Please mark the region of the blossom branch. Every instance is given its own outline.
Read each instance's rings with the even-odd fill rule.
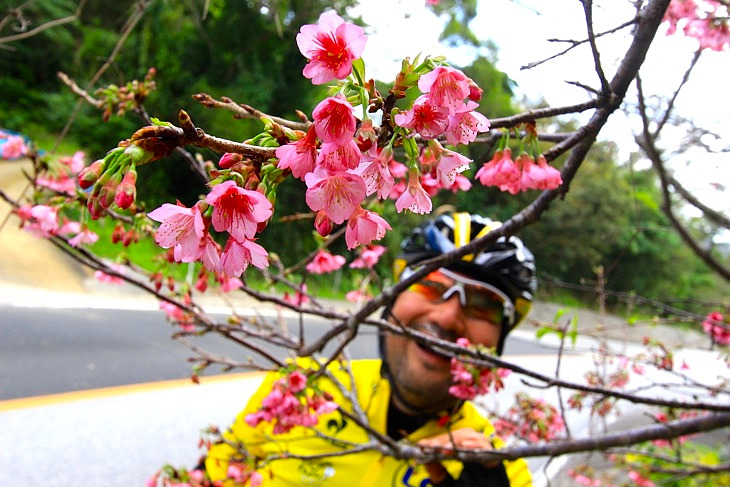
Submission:
[[[234,113],[234,118],[259,119],[266,118],[282,126],[295,130],[306,131],[311,123],[306,121],[302,122],[294,122],[290,120],[266,114],[246,104],[240,104],[227,97],[221,97],[220,101],[215,99],[206,93],[199,93],[191,96],[197,101],[207,108],[222,108],[230,111]],[[298,111],[303,120],[306,120],[306,116]]]
[[[570,453],[585,451],[606,450],[610,448],[626,446],[657,439],[672,439],[687,435],[709,431],[730,426],[730,412],[710,414],[694,418],[678,420],[671,422],[644,426],[639,429],[564,441],[557,440],[550,443],[512,447],[499,450],[456,450],[453,455],[436,454],[435,459],[442,460],[451,458],[463,461],[479,461],[512,460],[523,457],[546,456],[552,457]]]

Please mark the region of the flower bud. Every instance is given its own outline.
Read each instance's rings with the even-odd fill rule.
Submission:
[[[138,233],[133,229],[128,230],[130,231],[125,232],[122,239],[122,243],[124,247],[128,247],[131,243],[135,243],[139,241],[139,237]]]
[[[124,151],[124,155],[126,155],[134,164],[141,165],[147,163],[153,160],[156,155],[152,152],[144,149],[135,143],[131,143]]]
[[[97,200],[103,209],[108,209],[114,201],[115,197],[116,189],[120,182],[118,176],[115,176],[108,182],[101,187]]]
[[[473,80],[469,79],[468,80],[469,93],[468,98],[474,102],[478,102],[482,99],[483,91]]]
[[[123,238],[124,238],[125,230],[124,226],[120,221],[115,227],[112,233],[112,243],[117,243],[122,242]]]
[[[114,201],[120,209],[127,209],[134,203],[136,196],[136,180],[137,174],[135,170],[131,168],[125,175],[122,181],[116,189]]]
[[[78,175],[78,183],[81,189],[87,189],[94,185],[94,184],[99,178],[102,172],[103,166],[103,160],[97,160],[87,167],[83,168]]]
[[[89,212],[92,219],[96,220],[104,214],[104,209],[100,204],[98,198],[89,198],[87,201],[87,207]]]
[[[237,163],[241,162],[243,159],[243,155],[236,153],[225,153],[220,159],[218,164],[220,168],[224,169],[228,169]]]
[[[319,235],[323,237],[327,237],[331,233],[333,229],[333,222],[327,216],[325,210],[319,210],[315,218],[314,224],[315,228]]]

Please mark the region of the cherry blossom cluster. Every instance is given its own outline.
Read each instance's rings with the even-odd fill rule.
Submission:
[[[457,357],[452,357],[450,366],[452,376],[453,384],[449,389],[449,393],[456,397],[466,400],[474,399],[476,396],[486,394],[492,386],[496,392],[503,389],[504,385],[502,379],[509,375],[510,369],[482,367],[461,360]],[[457,339],[457,345],[466,348],[472,348],[471,344],[467,338],[462,337]]]
[[[8,160],[15,160],[29,153],[29,148],[25,141],[21,136],[0,129],[0,158]]]
[[[334,272],[342,267],[346,263],[346,259],[341,256],[332,254],[324,249],[320,249],[306,266],[307,271],[314,274],[322,274]],[[361,250],[360,254],[350,263],[349,267],[354,269],[373,268],[383,254],[386,250],[385,246],[377,245],[366,245]]]
[[[329,95],[314,108],[307,132],[285,128],[269,121],[266,132],[251,142],[267,139],[277,146],[274,159],[257,168],[240,154],[225,153],[218,162],[220,169],[212,172],[211,192],[190,208],[181,204],[164,204],[147,215],[160,224],[154,238],[161,247],[171,249],[175,262],[199,262],[220,280],[240,277],[249,265],[261,268],[268,266],[267,251],[256,242],[256,234],[264,229],[273,212],[277,183],[289,175],[306,183],[305,203],[315,212],[314,227],[322,237],[329,235],[336,225],[345,224],[345,239],[348,249],[362,248],[360,256],[352,263],[351,268],[372,268],[382,247],[374,245],[392,226],[370,207],[369,198],[394,200],[397,212],[430,213],[432,196],[441,189],[468,190],[472,184],[462,175],[473,161],[453,150],[443,146],[439,139],[452,146],[474,142],[478,134],[489,130],[490,122],[476,110],[483,91],[463,72],[432,59],[411,63],[406,60],[394,91],[405,95],[405,90],[415,86],[422,93],[408,109],[393,108],[391,114],[383,114],[393,132],[389,142],[379,140],[384,127],[375,127],[367,111],[380,103],[371,82],[364,82],[364,65],[360,58],[367,40],[361,27],[348,23],[332,11],[322,15],[317,25],[304,25],[297,36],[297,45],[308,61],[302,73],[316,85],[338,80]],[[134,203],[135,166],[157,158],[156,147],[136,134],[127,143],[80,172],[78,180],[83,189],[93,186],[87,205],[94,219],[113,203],[123,209]],[[530,182],[521,184],[522,189],[554,187],[560,176],[541,159],[532,169],[525,163],[519,166],[522,174],[531,174]],[[345,261],[322,250],[306,268],[313,273],[331,272],[343,266]],[[223,249],[211,235],[210,224],[216,232],[228,233]],[[397,162],[393,152],[402,145],[408,163]],[[354,113],[359,104],[364,110],[359,120]],[[301,302],[304,298],[301,291],[291,299]]]
[[[261,409],[246,416],[245,421],[250,427],[255,427],[262,422],[274,423],[273,434],[279,434],[286,433],[296,426],[312,427],[317,424],[319,416],[330,413],[337,409],[338,405],[324,394],[309,387],[307,377],[300,369],[294,369],[275,382],[270,393],[262,401]]]
[[[713,311],[707,316],[703,322],[703,329],[711,338],[714,343],[726,346],[730,346],[730,324],[724,321],[723,315],[717,311]]]
[[[194,262],[199,261],[210,271],[217,275],[226,274],[221,279],[240,276],[249,265],[264,269],[268,263],[266,250],[255,242],[255,235],[263,228],[273,212],[272,204],[262,193],[241,187],[232,178],[213,185],[205,200],[197,203],[190,209],[179,202],[175,205],[167,203],[147,214],[150,218],[161,223],[155,235],[155,241],[163,248],[173,248],[173,259],[178,262]],[[210,229],[211,223],[216,232],[227,232],[228,238],[223,250],[211,235]]]
[[[491,160],[483,164],[477,172],[475,177],[485,186],[496,186],[501,190],[515,194],[530,189],[537,189],[541,190],[554,189],[563,184],[560,172],[548,164],[545,157],[541,154],[535,158],[523,150],[514,160],[512,156],[512,150],[508,147],[496,151]]]
[[[669,24],[666,34],[671,35],[681,31],[687,37],[698,39],[700,49],[710,49],[716,51],[722,51],[730,47],[730,27],[727,4],[716,0],[672,0],[663,19]]]
[[[532,443],[556,439],[565,429],[565,424],[560,414],[555,407],[540,398],[533,398],[524,392],[516,392],[515,397],[515,404],[501,417],[494,421],[494,425],[498,434],[506,438],[515,436]]]
[[[214,484],[207,479],[204,471],[199,469],[190,470],[183,468],[175,468],[170,465],[166,465],[162,469],[158,471],[145,481],[145,487],[212,487]]]
[[[472,143],[478,133],[489,130],[489,121],[475,110],[482,91],[460,71],[449,66],[430,66],[418,78],[418,88],[423,92],[410,109],[395,114],[396,134],[386,147],[379,147],[377,129],[364,112],[361,122],[355,116],[353,106],[348,97],[356,83],[343,83],[339,92],[318,104],[312,113],[313,123],[307,133],[294,134],[295,139],[277,149],[278,167],[289,170],[294,177],[304,180],[307,186],[306,203],[316,213],[315,228],[323,236],[328,235],[334,227],[347,221],[345,239],[349,249],[381,239],[391,227],[382,217],[362,206],[366,198],[374,194],[381,199],[391,198],[396,200],[396,209],[400,212],[406,209],[418,213],[429,213],[432,207],[429,195],[440,189],[454,186],[458,174],[469,168],[470,159],[443,147],[435,138],[443,136],[452,145]],[[360,27],[347,23],[334,12],[322,14],[318,25],[303,25],[297,38],[299,49],[309,60],[302,73],[316,84],[343,79],[358,72],[352,66],[364,49],[366,37]],[[400,137],[403,144],[410,147],[408,167],[393,159],[393,145]],[[422,155],[414,147],[414,136],[430,142]],[[363,105],[368,104],[359,96],[354,96]],[[362,89],[359,94],[368,96]]]
[[[175,468],[170,465],[167,465],[148,478],[145,484],[146,487],[221,487],[225,484],[220,481],[212,482],[208,477],[205,471],[200,469],[194,469],[190,470],[183,468]],[[231,462],[228,467],[227,472],[227,480],[235,481],[235,485],[246,485],[250,487],[258,487],[263,485],[263,475],[246,464]]]
[[[45,168],[37,177],[35,181],[37,185],[47,188],[58,193],[70,195],[74,195],[77,187],[77,176],[85,168],[85,154],[78,150],[72,157],[66,156],[61,157],[57,160],[49,160],[44,163]]]
[[[21,220],[21,226],[36,237],[47,238],[55,236],[60,236],[68,239],[69,244],[75,247],[85,244],[94,244],[98,239],[98,235],[79,222],[60,216],[61,207],[41,204],[35,205],[24,205],[14,210],[14,212]]]

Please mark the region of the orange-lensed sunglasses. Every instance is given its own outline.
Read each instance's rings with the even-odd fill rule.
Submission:
[[[441,268],[431,273],[421,280],[411,285],[408,290],[418,293],[431,302],[444,302],[451,298],[454,294],[458,295],[464,314],[469,317],[500,325],[511,325],[514,315],[514,306],[511,300],[500,290],[486,283],[468,278],[447,269]],[[407,278],[409,273],[405,272],[402,278]]]

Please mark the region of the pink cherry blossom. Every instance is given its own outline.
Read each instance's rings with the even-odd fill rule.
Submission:
[[[360,303],[368,301],[372,296],[365,292],[358,290],[353,290],[346,293],[345,297],[347,301],[354,303]]]
[[[669,22],[670,26],[667,34],[673,34],[676,30],[678,21],[684,20],[690,20],[698,18],[697,13],[697,6],[694,0],[672,0],[669,5],[665,14],[664,19],[665,21]]]
[[[98,281],[109,284],[116,285],[121,285],[125,282],[122,278],[116,275],[112,275],[104,272],[100,270],[96,270],[94,276]],[[112,270],[119,274],[123,275],[125,274],[125,270],[123,265],[114,263],[109,264],[109,266]]]
[[[389,196],[395,183],[394,178],[390,171],[390,162],[393,157],[392,149],[385,147],[376,158],[366,162],[362,162],[355,171],[363,180],[366,186],[366,194],[368,195],[377,192],[379,198],[384,199]]]
[[[489,162],[485,163],[477,172],[475,176],[484,186],[504,186],[518,182],[521,175],[519,170],[512,160],[511,153],[511,149],[506,148],[502,151],[497,151]]]
[[[420,179],[420,183],[425,192],[430,196],[428,197],[434,197],[442,189],[444,189],[444,187],[440,181],[430,173],[423,174]]]
[[[263,485],[263,480],[264,482],[263,476],[260,472],[256,471],[255,471],[250,474],[249,479],[249,487],[259,487]]]
[[[334,401],[325,399],[322,395],[313,395],[307,398],[307,404],[314,412],[314,414],[318,416],[331,413],[339,408],[339,405]]]
[[[290,391],[294,393],[300,392],[304,390],[307,384],[307,378],[300,370],[295,370],[289,374],[287,378]]]
[[[376,213],[363,209],[360,207],[354,211],[347,224],[345,238],[348,249],[352,249],[360,245],[365,245],[374,240],[381,240],[387,231],[391,229],[390,224]]]
[[[723,315],[719,312],[715,311],[707,315],[707,316],[703,322],[703,329],[712,339],[716,343],[722,345],[730,345],[730,324],[725,323]]]
[[[353,108],[341,93],[334,97],[329,97],[320,102],[315,108],[313,112],[313,116],[316,135],[324,142],[343,144],[347,143],[354,135],[356,127],[356,120],[353,112]]]
[[[724,50],[730,42],[730,27],[726,21],[722,22],[717,22],[714,18],[707,17],[707,18],[692,20],[688,22],[684,30],[686,36],[698,39],[700,49],[710,49],[719,52]]]
[[[576,483],[589,487],[601,487],[602,484],[600,480],[596,479],[592,479],[584,474],[579,473],[572,469],[568,470],[568,475],[572,477]]]
[[[504,387],[502,379],[512,372],[508,369],[502,369],[477,366],[468,362],[464,362],[457,357],[452,357],[451,362],[451,372],[453,381],[453,385],[449,388],[449,392],[456,397],[463,399],[472,399],[478,395],[487,393],[491,387],[496,391],[500,390]],[[466,337],[461,337],[456,340],[456,344],[467,349],[472,347],[470,342]]]
[[[203,263],[206,269],[212,272],[216,272],[219,268],[219,264],[221,251],[221,247],[206,230],[199,241],[197,261],[198,260]]]
[[[84,167],[84,153],[78,150],[73,157],[63,156],[57,161],[49,160],[47,169],[41,172],[36,179],[36,184],[50,189],[57,192],[73,195],[76,189],[76,176]]]
[[[638,487],[655,487],[655,483],[637,471],[631,469],[628,474],[629,479]]]
[[[395,206],[399,213],[406,209],[418,214],[427,214],[431,212],[432,208],[432,203],[430,198],[419,182],[418,172],[415,168],[409,171],[409,180],[406,189],[396,201]]]
[[[425,139],[433,139],[443,134],[447,130],[449,123],[449,109],[435,104],[426,96],[420,96],[414,103],[411,109],[395,115],[394,120],[397,125],[414,130],[420,134]]]
[[[178,325],[183,331],[190,332],[195,331],[195,328],[192,315],[179,306],[167,301],[159,301],[159,308],[164,311],[168,320],[173,323]]]
[[[463,103],[458,107],[454,111],[449,117],[449,124],[445,134],[447,142],[452,145],[464,144],[468,144],[474,141],[479,133],[488,132],[490,125],[489,120],[482,114],[474,110],[479,106],[470,100],[468,103]]]
[[[344,257],[338,255],[334,255],[324,250],[320,249],[313,259],[306,266],[307,271],[314,274],[322,274],[335,271],[339,269],[344,265],[346,261]]]
[[[229,237],[219,260],[219,271],[233,277],[238,277],[251,265],[262,269],[268,266],[268,253],[263,247],[251,240],[246,239],[238,240],[232,236]]]
[[[80,222],[64,219],[64,221],[58,229],[57,232],[58,235],[67,236],[81,232],[81,224]]]
[[[352,62],[361,56],[367,39],[363,28],[344,21],[340,16],[333,12],[326,12],[320,16],[318,25],[307,24],[301,27],[296,39],[300,51],[309,61],[302,72],[305,77],[311,79],[313,84],[322,84],[337,79],[345,79],[352,71]]]
[[[360,254],[349,266],[351,268],[373,268],[383,254],[386,250],[386,247],[379,245],[367,245],[362,250]]]
[[[315,127],[311,125],[305,137],[297,141],[279,147],[276,151],[276,157],[279,158],[278,167],[284,169],[289,168],[293,176],[302,180],[305,175],[314,169],[317,154],[316,149],[316,136]]]
[[[218,231],[227,231],[234,239],[241,240],[253,238],[257,231],[259,223],[263,223],[271,217],[273,210],[271,203],[263,194],[239,187],[234,181],[228,180],[214,186],[206,198],[206,202],[214,207],[212,217],[213,226]]]
[[[447,108],[451,114],[463,104],[464,99],[468,97],[470,93],[469,78],[460,71],[454,68],[443,66],[438,66],[432,71],[424,75],[419,79],[418,84],[419,89],[424,93],[428,93],[430,101],[435,105]]]
[[[238,289],[242,287],[243,283],[240,279],[236,277],[232,277],[225,274],[219,274],[218,279],[220,284],[220,288],[222,292],[227,293]]]
[[[85,227],[80,231],[73,238],[69,239],[68,243],[73,247],[77,247],[81,245],[94,244],[99,238],[97,234],[89,229]]]
[[[33,207],[24,209],[26,217],[23,229],[38,237],[46,238],[57,234],[59,227],[58,215],[59,209],[48,205],[34,205]],[[24,215],[23,211],[18,210],[18,215]]]
[[[554,189],[562,184],[562,179],[560,171],[559,171],[548,164],[545,156],[541,154],[537,157],[536,162],[539,169],[542,173],[539,184],[537,185],[537,189],[545,190],[548,189]]]
[[[436,141],[430,141],[429,146],[430,151],[435,157],[436,171],[436,179],[446,188],[451,187],[454,183],[458,174],[468,170],[472,161],[468,158],[456,152],[444,148]]]
[[[174,248],[174,259],[179,262],[195,262],[200,256],[200,242],[206,232],[205,224],[198,205],[188,208],[180,204],[176,205],[165,203],[160,207],[148,213],[148,217],[161,223],[155,234],[155,241],[163,248]]]
[[[22,137],[15,135],[8,135],[4,138],[4,142],[0,146],[2,150],[2,158],[10,160],[19,158],[25,155],[29,152],[29,149]]]
[[[286,292],[285,292],[283,300],[294,306],[301,306],[307,304],[310,300],[306,293],[307,293],[307,288],[306,284],[301,284],[296,290],[293,296]]]
[[[328,218],[339,225],[346,220],[366,197],[366,188],[362,178],[354,174],[342,172],[331,174],[319,168],[305,176],[305,181],[308,188],[305,195],[306,202],[313,211],[324,210]]]
[[[320,166],[330,172],[340,172],[357,168],[360,163],[361,157],[360,149],[354,139],[350,138],[348,141],[342,144],[336,143],[323,143],[317,161],[317,165]]]
[[[453,185],[450,187],[451,191],[455,193],[459,191],[467,191],[471,189],[472,185],[471,181],[466,177],[460,174],[457,174]]]
[[[667,9],[664,19],[668,24],[667,35],[671,35],[677,33],[679,27],[683,26],[681,31],[685,36],[697,39],[700,49],[711,49],[717,51],[722,51],[730,45],[730,26],[727,21],[725,13],[718,10],[723,5],[716,1],[706,1],[699,3],[692,0],[673,0]]]
[[[85,153],[82,151],[76,151],[73,156],[69,157],[67,156],[59,158],[59,163],[66,165],[71,173],[75,175],[79,173],[85,166]]]

